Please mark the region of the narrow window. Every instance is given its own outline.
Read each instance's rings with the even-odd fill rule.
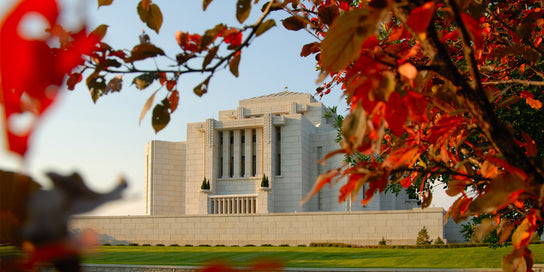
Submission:
[[[229,158],[230,156],[229,165],[229,177],[231,177],[231,179],[234,175],[233,166],[234,157],[233,150],[233,146],[234,140],[233,131],[230,131],[229,134]]]
[[[243,130],[241,130],[241,140],[240,149],[241,157],[240,161],[241,165],[240,170],[240,177],[245,177],[245,131]]]
[[[257,139],[256,133],[256,129],[253,129],[252,132],[252,143],[251,147],[252,163],[251,174],[252,176],[256,176],[256,137]]]
[[[281,127],[276,127],[276,175],[279,176],[281,175]]]
[[[323,205],[322,204],[322,196],[321,194],[322,190],[320,190],[318,191],[317,202],[317,211],[322,210]],[[318,146],[316,150],[316,151],[317,160],[320,160],[322,158],[323,154],[323,148],[322,146]],[[321,163],[317,163],[317,176],[319,176],[323,171]]]
[[[218,149],[219,157],[219,177],[223,177],[223,132],[219,132],[219,145]]]

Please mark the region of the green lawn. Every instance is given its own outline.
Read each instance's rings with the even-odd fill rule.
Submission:
[[[502,257],[510,252],[511,247],[495,249],[484,247],[433,249],[373,249],[351,248],[317,247],[166,247],[144,246],[106,246],[100,248],[100,252],[89,256],[85,259],[85,263],[108,264],[175,265],[202,265],[212,261],[224,261],[236,266],[246,266],[253,261],[261,258],[281,260],[288,267],[348,267],[352,268],[361,267],[404,268],[496,268],[501,266]],[[537,263],[544,263],[544,244],[530,246]]]

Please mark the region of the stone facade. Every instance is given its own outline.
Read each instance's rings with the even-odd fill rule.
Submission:
[[[324,165],[320,165],[316,162],[326,154],[340,147],[335,141],[337,132],[324,117],[326,107],[308,94],[287,91],[264,96],[241,100],[237,109],[220,111],[219,120],[209,119],[203,122],[191,123],[187,125],[187,137],[185,142],[173,142],[153,141],[146,146],[146,179],[145,183],[146,215],[177,215],[270,213],[301,212],[411,209],[417,204],[402,193],[398,196],[383,194],[376,195],[370,203],[364,207],[359,204],[341,203],[337,202],[338,190],[341,183],[323,188],[318,194],[308,202],[301,206],[300,201],[312,188],[317,176],[328,169],[340,166],[343,157],[338,156],[331,159]],[[261,188],[261,180],[264,174],[269,178],[269,188]],[[210,180],[210,190],[202,190],[201,185],[204,178]]]

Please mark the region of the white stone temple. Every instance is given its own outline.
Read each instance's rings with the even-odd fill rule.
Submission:
[[[338,189],[341,183],[325,187],[310,201],[301,206],[300,200],[311,190],[318,175],[342,163],[343,156],[332,158],[323,166],[316,162],[328,152],[338,149],[339,145],[335,140],[337,132],[323,116],[327,108],[309,94],[285,91],[277,93],[241,100],[237,109],[220,111],[218,120],[212,119],[188,124],[186,142],[152,141],[146,145],[145,201],[147,215],[236,214],[335,211],[398,210],[410,209],[417,206],[416,201],[410,199],[404,194],[377,194],[365,208],[359,201],[338,203]],[[263,189],[260,184],[264,174],[269,178],[269,186]],[[204,178],[209,180],[210,190],[200,189]]]

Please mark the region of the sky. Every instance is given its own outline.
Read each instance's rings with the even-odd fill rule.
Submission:
[[[7,153],[5,148],[0,149],[0,168],[25,172],[47,187],[50,183],[43,174],[47,171],[55,171],[66,174],[77,171],[87,180],[89,187],[98,191],[107,191],[114,186],[119,175],[124,175],[129,180],[129,187],[123,200],[109,203],[94,211],[92,215],[133,215],[144,214],[143,186],[144,174],[144,145],[151,140],[182,141],[186,139],[186,123],[199,122],[209,118],[217,118],[218,110],[235,109],[239,100],[286,90],[315,94],[317,74],[313,57],[303,58],[299,56],[300,50],[304,44],[315,41],[308,33],[288,31],[282,28],[279,19],[287,16],[281,13],[275,16],[278,25],[253,41],[250,47],[243,51],[239,69],[240,75],[237,79],[227,70],[218,71],[210,83],[209,92],[201,98],[193,94],[192,88],[204,79],[203,75],[182,75],[177,87],[180,92],[180,104],[167,127],[155,135],[149,113],[139,126],[138,120],[141,109],[148,97],[158,88],[158,84],[141,91],[130,85],[133,76],[124,76],[123,91],[102,97],[94,105],[85,84],[79,84],[74,91],[63,90],[55,106],[48,112],[31,140],[31,150],[24,161]],[[235,17],[235,0],[213,1],[204,13],[201,8],[201,0],[183,1],[155,0],[162,10],[164,21],[159,36],[140,21],[136,12],[137,1],[115,0],[111,6],[97,8],[96,0],[64,0],[63,5],[65,11],[61,20],[68,28],[73,27],[86,18],[89,30],[101,24],[110,25],[105,41],[115,48],[131,48],[138,43],[138,36],[144,30],[150,37],[152,42],[161,47],[172,57],[181,51],[174,38],[177,30],[195,33],[201,33],[221,22],[238,27]],[[346,105],[338,91],[325,96],[321,101],[328,106],[338,106],[341,112],[345,112]],[[436,206],[447,206],[453,201],[440,193],[432,203]],[[0,5],[0,17],[4,16],[14,0],[1,0]],[[39,20],[31,17],[27,31],[39,33]],[[247,23],[255,22],[260,13],[255,7]],[[154,69],[154,62],[146,62],[138,68]],[[166,95],[164,89],[157,94],[156,101]],[[5,147],[5,139],[1,136],[0,143]],[[158,66],[166,64],[159,59]]]

